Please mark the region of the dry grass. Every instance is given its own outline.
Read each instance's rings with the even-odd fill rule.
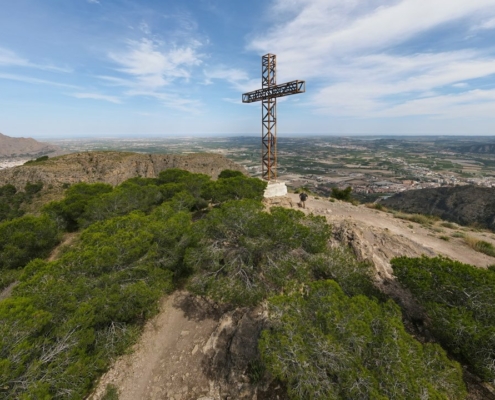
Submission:
[[[438,217],[420,214],[408,214],[400,212],[394,214],[394,217],[397,218],[406,220],[427,226],[432,224],[439,219],[438,218]]]
[[[481,240],[480,240],[471,236],[465,236],[464,239],[467,245],[477,251],[483,253],[492,257],[495,257],[495,245],[494,247],[491,243]]]
[[[388,211],[382,204],[378,203],[367,203],[364,205],[368,208],[377,210],[382,211]]]

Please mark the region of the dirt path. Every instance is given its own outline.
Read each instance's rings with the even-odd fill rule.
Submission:
[[[466,244],[462,238],[457,238],[450,236],[459,229],[450,229],[443,227],[436,227],[442,232],[436,232],[417,223],[395,218],[389,213],[368,208],[363,205],[355,206],[349,203],[339,201],[331,202],[325,199],[315,199],[311,196],[306,203],[305,213],[313,213],[319,215],[324,215],[331,224],[346,222],[352,223],[364,230],[384,231],[388,236],[395,236],[403,240],[412,242],[419,249],[424,249],[418,253],[430,256],[435,255],[443,255],[462,262],[482,267],[495,264],[495,259],[472,249]],[[479,232],[471,231],[467,235],[495,244],[495,234],[486,232]],[[298,194],[288,194],[295,205],[298,201]],[[379,243],[371,243],[371,246],[380,247]],[[448,241],[441,239],[440,236],[449,237]],[[385,240],[381,245],[387,245]]]
[[[60,244],[53,249],[47,260],[48,261],[53,261],[57,259],[63,249],[72,244],[79,235],[79,232],[74,232],[72,233],[66,233],[63,237]]]
[[[162,300],[160,313],[146,324],[143,334],[139,341],[134,347],[132,353],[121,357],[107,373],[102,377],[94,393],[89,399],[94,400],[101,399],[108,384],[115,385],[119,391],[119,400],[147,400],[158,399],[181,400],[200,399],[205,400],[218,398],[215,394],[215,388],[210,386],[210,382],[204,374],[202,366],[203,355],[209,338],[217,326],[218,316],[204,304],[193,304],[197,300],[183,292],[177,292]]]

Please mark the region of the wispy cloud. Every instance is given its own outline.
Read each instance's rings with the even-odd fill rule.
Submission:
[[[59,67],[47,64],[40,63],[36,63],[32,62],[27,59],[20,56],[14,52],[8,49],[0,47],[0,66],[9,67],[15,66],[20,67],[32,68],[42,70],[67,73],[72,71],[71,69]]]
[[[34,84],[47,85],[68,88],[76,89],[80,89],[80,87],[74,85],[61,83],[37,78],[20,75],[14,74],[4,73],[0,73],[0,79],[10,80],[27,83]]]
[[[250,79],[246,71],[240,69],[234,68],[229,68],[223,65],[218,65],[220,66],[211,67],[204,70],[204,74],[206,78],[204,84],[212,84],[214,80],[224,80],[228,82],[236,91],[241,92],[245,92],[257,89],[261,86],[261,78],[255,79]]]
[[[272,30],[251,40],[247,47],[260,53],[271,52],[279,56],[278,75],[282,80],[301,79],[317,82],[318,89],[307,94],[307,100],[320,112],[332,115],[360,117],[371,117],[379,115],[414,115],[423,114],[444,116],[455,115],[453,102],[458,105],[460,100],[469,102],[474,106],[465,109],[473,112],[478,103],[480,112],[487,112],[486,102],[494,101],[488,94],[492,87],[473,93],[468,81],[488,78],[495,75],[495,56],[490,48],[469,49],[452,51],[440,43],[421,42],[426,34],[449,25],[449,29],[455,29],[458,33],[467,32],[474,26],[481,26],[489,30],[495,23],[495,2],[491,0],[429,0],[427,7],[424,2],[415,0],[369,0],[365,2],[333,0],[275,0],[274,11],[280,18]],[[448,94],[455,86],[456,93]]]
[[[492,18],[490,19],[482,21],[479,25],[478,24],[475,28],[483,30],[495,29],[495,18]]]
[[[88,3],[95,4],[100,4],[100,1],[98,0],[87,0]]]
[[[80,99],[89,99],[100,100],[110,102],[116,104],[121,104],[122,100],[118,97],[117,96],[105,95],[98,93],[87,93],[82,92],[80,93],[73,93],[69,95],[71,96]]]

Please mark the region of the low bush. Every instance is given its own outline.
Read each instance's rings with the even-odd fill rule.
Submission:
[[[350,202],[352,199],[351,195],[352,189],[350,186],[345,189],[339,189],[335,187],[334,186],[331,190],[331,197],[339,200],[346,201]]]
[[[364,296],[348,297],[334,281],[319,281],[285,295],[271,298],[269,304],[272,326],[263,332],[259,345],[263,361],[271,374],[287,384],[290,399],[418,399],[422,398],[449,399],[464,399],[466,392],[459,364],[450,360],[440,346],[433,344],[422,345],[406,332],[401,321],[401,310],[391,301],[381,304]]]
[[[35,259],[26,267],[11,298],[0,302],[0,356],[1,396],[6,399],[57,398],[84,399],[94,380],[103,372],[115,356],[122,353],[136,338],[144,321],[156,311],[159,298],[173,289],[173,279],[181,274],[185,247],[192,245],[191,213],[175,212],[169,204],[164,204],[148,215],[138,212],[96,223],[83,231],[75,247],[68,249],[57,261],[49,262]]]
[[[247,199],[239,201],[231,201],[212,211],[202,220],[197,223],[195,229],[199,238],[199,246],[188,250],[186,265],[195,273],[190,286],[191,290],[197,294],[208,295],[216,300],[242,305],[250,305],[255,304],[272,292],[280,290],[286,280],[293,278],[306,279],[308,272],[307,268],[300,267],[304,262],[305,255],[314,254],[326,251],[330,230],[323,217],[305,216],[302,212],[278,207],[272,208],[270,213],[263,211],[263,205],[259,202]]]
[[[431,323],[430,329],[441,344],[462,360],[469,364],[473,372],[487,381],[495,379],[495,304],[493,300],[495,291],[495,273],[488,269],[481,269],[465,264],[440,257],[432,258],[423,257],[419,258],[399,257],[391,261],[394,273],[401,284],[409,289],[417,300],[425,310]]]
[[[6,222],[0,223],[0,269],[6,268],[10,269],[23,267],[31,260],[35,258],[45,258],[50,252],[60,241],[61,233],[57,226],[56,222],[46,214],[38,217],[36,216],[28,215]]]
[[[495,246],[488,242],[475,238],[471,236],[465,236],[464,239],[467,245],[473,249],[479,252],[483,253],[492,257],[495,257]]]

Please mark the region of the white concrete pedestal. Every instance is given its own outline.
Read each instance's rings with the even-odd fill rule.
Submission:
[[[269,198],[283,196],[287,195],[288,191],[285,182],[277,181],[270,181],[267,186],[265,190],[264,195],[265,198]]]

